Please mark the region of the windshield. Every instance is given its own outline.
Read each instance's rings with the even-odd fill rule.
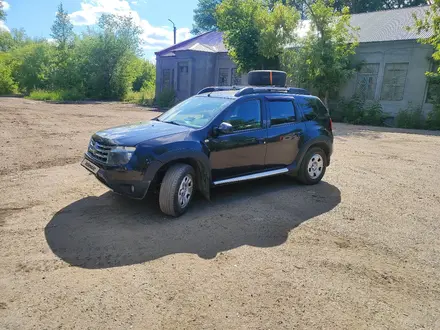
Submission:
[[[196,96],[188,99],[180,103],[162,115],[158,119],[159,121],[173,123],[173,124],[187,126],[195,128],[199,128],[203,127],[210,122],[213,118],[234,101],[234,99],[210,97],[206,96]]]

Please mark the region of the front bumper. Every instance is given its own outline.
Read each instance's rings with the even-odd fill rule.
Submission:
[[[151,182],[150,180],[146,180],[143,172],[126,168],[112,167],[106,167],[103,165],[98,163],[86,154],[85,153],[85,158],[99,168],[96,174],[92,173],[99,181],[112,190],[117,193],[135,199],[143,199],[146,195],[150,186]]]

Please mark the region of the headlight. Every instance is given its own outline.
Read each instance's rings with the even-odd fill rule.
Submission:
[[[128,163],[132,157],[136,149],[135,147],[118,146],[111,149],[109,154],[108,157],[108,164],[111,165],[124,165]]]

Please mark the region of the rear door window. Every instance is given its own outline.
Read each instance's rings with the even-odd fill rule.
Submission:
[[[271,126],[295,122],[296,118],[294,106],[292,101],[269,101],[270,118],[270,122]]]

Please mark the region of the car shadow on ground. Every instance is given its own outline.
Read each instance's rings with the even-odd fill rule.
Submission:
[[[329,183],[323,182],[314,186],[301,186],[288,177],[281,176],[217,188],[213,190],[211,201],[196,197],[187,213],[179,218],[171,218],[162,214],[157,204],[157,197],[151,196],[143,201],[133,201],[109,192],[99,197],[88,197],[72,203],[55,214],[45,228],[45,236],[52,251],[63,260],[72,265],[90,269],[114,267],[141,263],[177,253],[193,253],[207,259],[215,257],[219,252],[228,250],[244,245],[259,247],[270,247],[279,245],[285,242],[290,231],[301,223],[331,210],[341,202],[340,190]]]

